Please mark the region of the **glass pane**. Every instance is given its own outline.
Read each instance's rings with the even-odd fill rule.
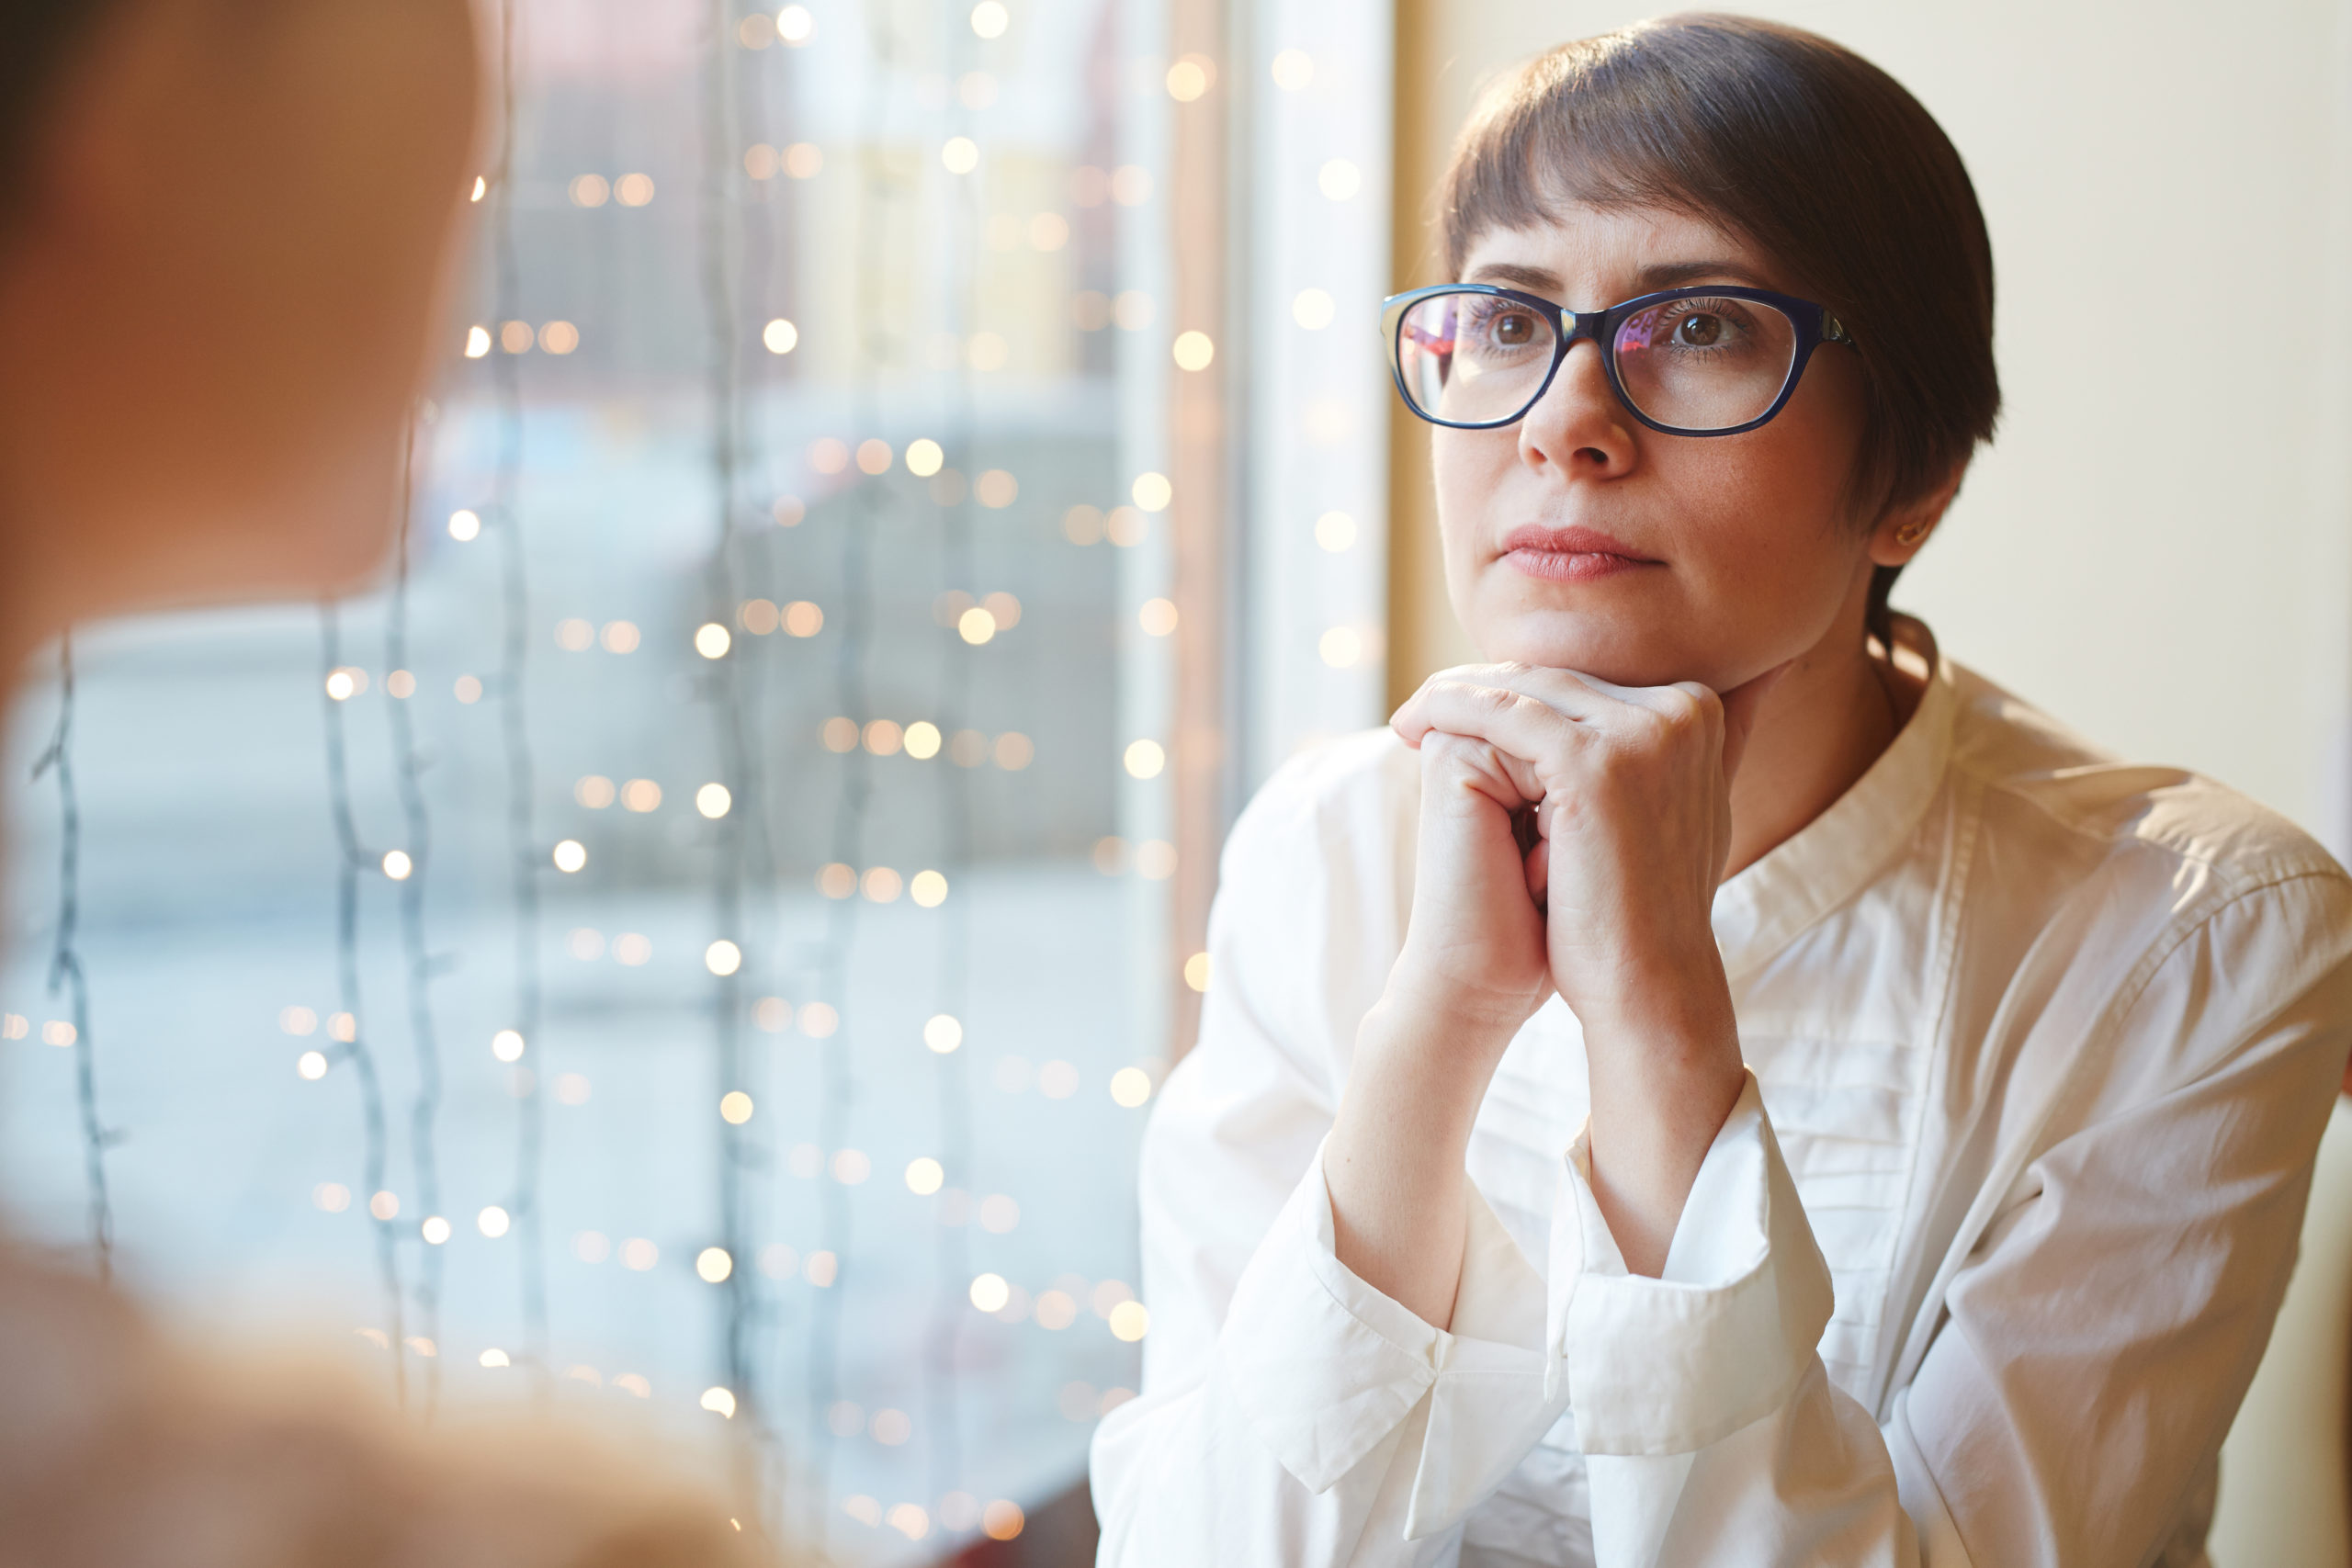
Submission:
[[[1398,331],[1397,353],[1407,391],[1420,412],[1463,424],[1506,420],[1522,411],[1536,396],[1552,365],[1556,335],[1548,317],[1519,301],[1479,293],[1437,294],[1407,309]]]
[[[1137,1384],[1134,1152],[1166,1055],[1169,625],[1162,389],[1170,375],[1164,92],[1107,0],[925,7],[848,3],[747,14],[713,37],[708,7],[524,0],[511,172],[485,169],[470,283],[447,327],[448,371],[418,421],[405,573],[338,604],[155,617],[82,632],[71,744],[81,816],[75,939],[90,989],[83,1037],[46,976],[63,895],[56,776],[19,793],[11,876],[18,931],[4,982],[0,1168],[22,1224],[67,1247],[86,1238],[76,1052],[91,1051],[121,1267],[175,1319],[254,1307],[404,1370],[412,1401],[551,1394],[748,1443],[763,1507],[789,1538],[845,1562],[944,1553],[980,1535],[990,1502],[1031,1506],[1079,1479],[1093,1422]],[[53,681],[18,708],[9,763],[24,778],[61,716]]]
[[[1711,297],[1676,299],[1636,312],[1619,328],[1615,349],[1619,374],[1630,400],[1644,413],[1664,424],[1692,430],[1727,429],[1760,417],[1779,396],[1793,360],[1796,334],[1792,322],[1777,309],[1750,299]]]

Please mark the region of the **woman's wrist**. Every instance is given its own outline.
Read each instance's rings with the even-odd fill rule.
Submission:
[[[1325,1149],[1324,1176],[1332,1209],[1339,1260],[1366,1283],[1442,1329],[1449,1325],[1459,1276],[1464,1233],[1463,1189],[1467,1145],[1478,1106],[1510,1032],[1495,1040],[1495,1025],[1468,1022],[1416,994],[1391,989],[1363,1020],[1339,1113]]]
[[[1629,1269],[1647,1276],[1659,1273],[1696,1175],[1744,1088],[1746,1075],[1731,999],[1718,963],[1712,976],[1686,976],[1681,983],[1665,986],[1642,1007],[1600,1015],[1584,1021],[1591,1114],[1589,1148],[1594,1195]]]

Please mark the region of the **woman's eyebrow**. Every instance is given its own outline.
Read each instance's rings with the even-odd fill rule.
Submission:
[[[1557,276],[1540,268],[1522,266],[1508,263],[1488,263],[1473,269],[1462,281],[1515,288],[1550,297],[1556,294],[1560,285]]]
[[[1747,265],[1724,258],[1646,265],[1635,274],[1634,294],[1656,292],[1706,281],[1729,281],[1764,288],[1773,286]],[[1557,300],[1562,286],[1559,277],[1543,268],[1493,261],[1472,268],[1461,281],[1515,288]]]
[[[1664,290],[1702,281],[1732,281],[1760,288],[1770,287],[1748,267],[1736,262],[1724,260],[1701,260],[1690,262],[1654,265],[1642,268],[1638,276],[1643,291]]]

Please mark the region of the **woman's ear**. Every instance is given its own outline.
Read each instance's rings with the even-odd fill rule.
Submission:
[[[1872,527],[1869,553],[1873,565],[1898,568],[1907,565],[1923,547],[1958,492],[1966,467],[1965,460],[1953,464],[1940,481],[1912,501],[1889,507]]]

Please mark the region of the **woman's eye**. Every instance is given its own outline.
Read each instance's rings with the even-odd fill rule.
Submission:
[[[1488,331],[1489,339],[1498,346],[1511,347],[1525,346],[1536,340],[1536,331],[1532,319],[1523,313],[1513,312],[1497,316],[1491,321]]]
[[[1724,333],[1724,324],[1721,317],[1709,313],[1694,313],[1685,317],[1677,326],[1674,333],[1674,340],[1679,345],[1695,347],[1710,347],[1720,342]]]

